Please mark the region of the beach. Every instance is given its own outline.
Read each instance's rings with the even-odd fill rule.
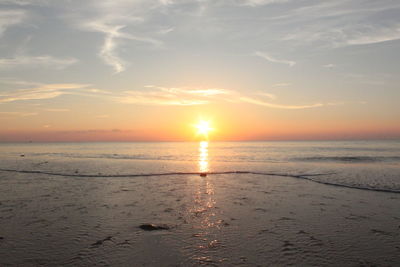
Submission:
[[[400,266],[400,4],[400,0],[342,0],[336,1],[316,0],[85,0],[0,0],[0,266],[25,267],[148,266],[152,267],[177,266]]]
[[[124,159],[117,159],[85,157],[58,157],[53,154],[36,155],[37,147],[22,156],[19,150],[1,147],[10,152],[2,158],[0,177],[0,266],[176,266],[272,266],[292,265],[303,266],[395,266],[400,264],[400,194],[396,192],[397,184],[392,185],[391,192],[372,190],[388,188],[398,173],[398,163],[389,162],[389,181],[381,180],[380,187],[372,188],[377,182],[360,183],[359,188],[329,185],[320,182],[338,182],[332,178],[332,169],[343,170],[351,166],[337,164],[324,167],[320,164],[309,166],[305,164],[285,165],[281,163],[216,161],[212,163],[212,145],[206,149],[208,162],[200,162],[206,156],[200,145],[197,155],[199,161]],[[355,178],[354,169],[369,169],[363,165],[349,171]],[[199,168],[204,168],[206,176],[201,177]],[[188,152],[198,144],[189,145]],[[314,178],[321,174],[326,178]],[[300,177],[308,177],[318,182]],[[19,149],[28,149],[20,145]]]

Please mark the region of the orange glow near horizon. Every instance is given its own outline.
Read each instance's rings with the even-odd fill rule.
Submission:
[[[39,142],[68,142],[135,141],[224,141],[313,140],[379,139],[398,139],[400,135],[400,125],[394,120],[382,120],[378,122],[361,119],[357,122],[334,118],[327,119],[317,117],[305,118],[301,120],[290,117],[275,117],[273,113],[266,117],[248,108],[244,109],[229,109],[223,106],[210,106],[206,107],[181,107],[177,109],[169,107],[161,112],[164,116],[160,116],[160,110],[148,110],[149,115],[144,116],[123,116],[116,113],[108,119],[104,118],[87,122],[85,116],[79,115],[77,111],[53,113],[47,119],[45,128],[39,120],[39,116],[21,117],[24,123],[22,124],[15,120],[0,119],[0,142],[28,141]],[[127,110],[123,110],[124,114],[129,114]]]

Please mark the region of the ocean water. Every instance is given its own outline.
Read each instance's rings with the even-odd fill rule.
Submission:
[[[313,182],[323,183],[329,186],[341,186],[357,189],[396,192],[400,192],[400,141],[365,141],[263,142],[202,142],[111,143],[14,143],[0,144],[0,169],[4,171],[44,173],[66,176],[113,177],[125,177],[142,175],[155,176],[166,176],[170,174],[205,173],[252,173],[261,175],[265,174],[290,177],[297,179],[307,179]]]

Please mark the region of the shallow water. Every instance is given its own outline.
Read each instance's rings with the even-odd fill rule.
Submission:
[[[76,176],[86,175],[103,177],[107,176],[136,175],[141,174],[209,172],[213,173],[226,172],[249,172],[303,176],[313,181],[327,184],[374,190],[400,192],[400,141],[334,141],[330,142],[227,142],[133,143],[56,143],[0,144],[0,166],[1,170],[45,172],[56,174]]]
[[[399,141],[381,142],[291,142],[205,143],[96,143],[52,144],[0,144],[0,261],[0,265],[29,266],[93,266],[199,266],[263,266],[267,265],[336,266],[395,266],[400,264],[400,196],[397,192],[400,188]],[[138,227],[144,223],[169,226],[169,230],[147,232]],[[207,173],[207,177],[200,177],[199,173]]]

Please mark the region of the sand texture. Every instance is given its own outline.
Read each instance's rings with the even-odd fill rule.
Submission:
[[[400,264],[400,194],[336,187],[288,177],[247,174],[208,175],[204,178],[197,175],[179,175],[144,177],[67,177],[27,173],[0,172],[0,266],[53,266],[57,265],[80,266],[181,266],[207,265],[212,266],[247,266],[286,265],[319,266],[323,265],[340,266],[395,266]],[[139,226],[147,224],[163,228],[150,231]]]

